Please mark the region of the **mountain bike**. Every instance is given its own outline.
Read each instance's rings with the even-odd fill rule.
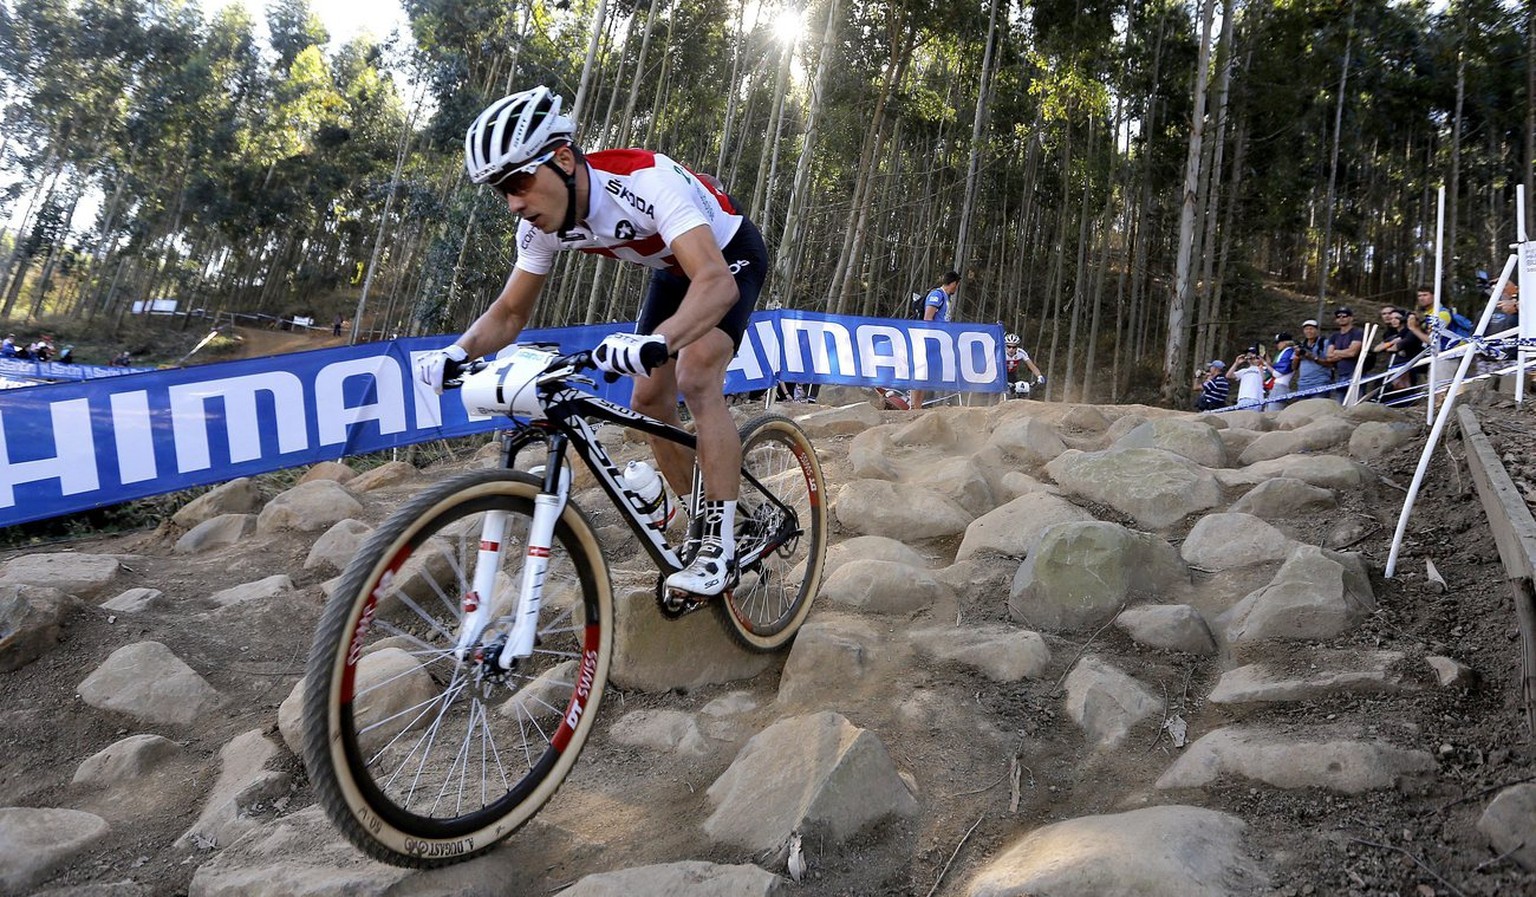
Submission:
[[[694,435],[581,390],[593,365],[589,351],[561,356],[553,346],[533,345],[468,369],[459,392],[470,414],[510,417],[499,467],[458,474],[417,495],[378,528],[348,564],[323,612],[308,660],[303,718],[305,759],[320,802],[336,826],[362,851],[383,862],[412,867],[442,866],[484,853],[528,822],[562,785],[593,729],[614,648],[614,602],[607,563],[588,517],[572,500],[568,449],[581,459],[659,569],[655,599],[668,619],[709,607],[739,644],[751,651],[774,652],[790,642],[808,615],[823,568],[828,528],[823,473],[808,437],[792,420],[764,414],[741,426],[744,459],[735,537],[740,580],[723,595],[708,599],[670,591],[663,579],[690,562],[698,530],[676,545],[668,539],[665,519],[655,523],[593,431],[598,420],[696,448]],[[543,468],[514,469],[520,452],[536,447],[543,452]],[[702,497],[702,479],[695,468],[692,508]]]

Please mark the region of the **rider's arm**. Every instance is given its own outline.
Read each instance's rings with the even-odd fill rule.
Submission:
[[[1024,362],[1037,378],[1043,376],[1042,372],[1030,358],[1026,358]]]
[[[709,333],[739,300],[739,289],[708,225],[699,225],[686,231],[673,240],[669,247],[689,281],[689,286],[676,313],[658,326],[655,333],[665,337],[669,351],[675,352]]]
[[[471,359],[497,351],[515,341],[527,324],[547,275],[534,274],[520,268],[514,268],[500,294],[487,310],[455,342],[467,351]]]

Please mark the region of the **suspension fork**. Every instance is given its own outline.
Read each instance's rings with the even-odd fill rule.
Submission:
[[[510,669],[517,659],[532,656],[555,528],[569,498],[570,476],[566,467],[565,452],[568,437],[557,432],[549,438],[546,462],[543,468],[544,482],[540,493],[535,497],[533,518],[526,543],[526,557],[513,617],[513,626],[496,662],[500,669]],[[494,580],[496,567],[492,566],[490,577]],[[477,568],[477,582],[482,568]]]
[[[559,435],[550,440],[547,463],[529,472],[543,475],[542,491],[535,498],[534,514],[527,540],[527,558],[513,615],[514,626],[496,663],[508,670],[515,658],[531,655],[555,525],[568,501],[570,475],[564,461],[565,436]],[[510,513],[501,509],[484,512],[475,570],[470,590],[464,597],[464,612],[455,651],[456,657],[462,660],[478,645],[491,622],[496,585]],[[509,468],[511,458],[504,449],[503,460]]]

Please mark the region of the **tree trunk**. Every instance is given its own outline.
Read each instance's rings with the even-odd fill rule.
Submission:
[[[965,272],[970,261],[968,253],[969,227],[977,189],[977,174],[981,159],[982,139],[986,122],[996,34],[999,0],[991,0],[987,38],[983,56],[981,76],[978,89],[970,144],[965,187],[956,240],[953,270]],[[949,309],[950,320],[956,320],[965,295],[966,277],[962,277]]]
[[[1200,175],[1200,160],[1205,123],[1206,91],[1209,79],[1209,55],[1215,0],[1202,0],[1202,14],[1193,107],[1180,221],[1179,242],[1175,271],[1175,292],[1169,307],[1161,396],[1164,402],[1175,407],[1186,407],[1189,387],[1188,314],[1192,294],[1191,255],[1194,239],[1197,194]]]
[[[1330,260],[1338,168],[1342,133],[1342,120],[1346,97],[1349,70],[1352,53],[1356,4],[1352,2],[1347,26],[1346,47],[1341,66],[1337,97],[1335,106],[1334,129],[1331,151],[1329,181],[1324,205],[1325,223],[1322,242],[1319,248],[1318,297],[1316,317],[1321,323],[1324,319],[1324,310],[1326,303],[1327,283],[1332,267]]]

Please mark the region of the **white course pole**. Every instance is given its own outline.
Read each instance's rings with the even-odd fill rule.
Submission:
[[[1407,494],[1394,535],[1385,571],[1386,578],[1393,578],[1407,523],[1428,465],[1455,404],[1455,398],[1476,353],[1471,345],[1464,345],[1461,360],[1427,441]],[[1484,333],[1504,287],[1514,271],[1517,259],[1516,255],[1510,255],[1474,332],[1480,336]]]
[[[1435,251],[1433,294],[1433,313],[1438,320],[1441,289],[1445,208],[1445,188],[1443,184],[1438,189],[1436,234],[1434,243]],[[1429,367],[1427,411],[1426,423],[1432,423],[1435,419],[1435,401],[1437,393],[1437,376],[1439,368],[1439,360],[1438,339],[1430,339],[1431,360]],[[1428,332],[1430,322],[1423,321]]]
[[[1364,371],[1364,365],[1366,354],[1374,340],[1378,325],[1373,322],[1366,324],[1363,331],[1362,346],[1359,354],[1356,358],[1356,364],[1352,374],[1351,384],[1347,390],[1342,404],[1345,408],[1359,403],[1360,385]]]
[[[1517,235],[1520,242],[1519,247],[1520,265],[1518,275],[1519,297],[1523,300],[1526,295],[1536,295],[1536,242],[1529,241],[1525,218],[1525,190],[1523,185],[1517,185]],[[1536,311],[1522,316],[1517,335],[1517,347],[1514,357],[1517,364],[1515,375],[1515,400],[1518,406],[1523,406],[1526,378],[1525,362],[1532,350],[1519,344],[1518,340],[1536,335]]]

